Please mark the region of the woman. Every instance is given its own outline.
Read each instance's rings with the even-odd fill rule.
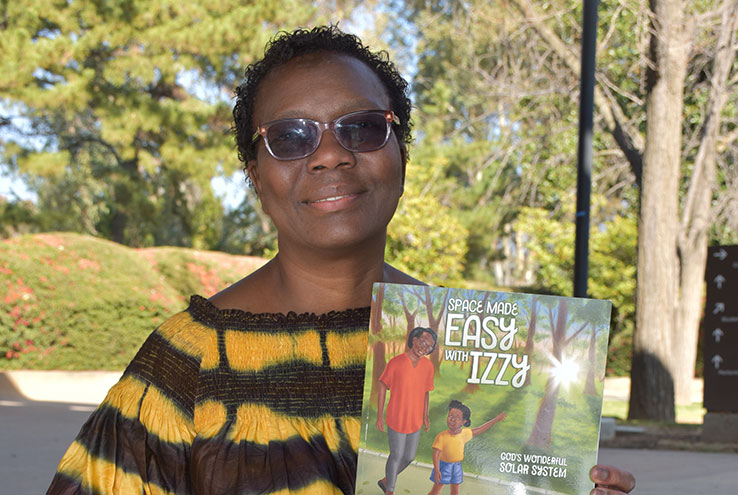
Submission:
[[[378,381],[376,426],[379,431],[385,432],[384,408],[387,390],[391,391],[386,417],[389,451],[385,469],[385,477],[377,482],[383,493],[393,493],[398,475],[409,466],[415,457],[420,438],[421,426],[426,432],[430,428],[429,411],[429,393],[434,389],[434,366],[426,356],[433,352],[437,343],[437,334],[432,328],[416,327],[408,335],[406,352],[399,354],[388,361]]]
[[[234,113],[238,151],[265,211],[272,219],[278,232],[279,254],[261,269],[208,300],[194,295],[187,310],[171,318],[152,334],[62,459],[48,494],[167,493],[227,494],[246,493],[353,493],[371,288],[374,282],[420,283],[383,262],[386,229],[402,194],[410,128],[406,84],[386,57],[371,53],[357,39],[329,26],[282,35],[269,46],[263,60],[247,68],[246,82],[238,88]],[[611,494],[630,488],[628,475],[611,468],[609,478],[600,481],[615,486]]]

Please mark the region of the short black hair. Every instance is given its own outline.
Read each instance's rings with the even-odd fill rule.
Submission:
[[[236,103],[233,110],[234,122],[233,132],[235,133],[239,159],[245,164],[255,159],[258,140],[252,140],[258,123],[253,122],[256,95],[262,82],[271,71],[297,57],[316,52],[331,52],[353,57],[364,63],[377,75],[384,86],[390,99],[390,108],[400,120],[399,125],[393,125],[399,144],[406,147],[411,139],[411,124],[410,120],[411,104],[408,94],[408,84],[401,76],[385,51],[371,52],[357,36],[342,32],[334,25],[315,27],[311,29],[298,29],[292,32],[281,32],[266,45],[264,57],[246,68],[243,82],[235,89]]]
[[[420,337],[424,333],[429,333],[433,339],[434,342],[432,347],[428,354],[432,353],[435,349],[437,344],[437,336],[436,332],[432,329],[428,327],[415,327],[409,334],[407,344],[409,349],[413,347],[412,341],[416,337]]]
[[[452,409],[459,409],[462,413],[462,417],[464,420],[464,426],[469,427],[471,424],[470,418],[471,414],[471,411],[469,407],[465,405],[461,402],[457,400],[451,400],[449,404],[449,411]]]

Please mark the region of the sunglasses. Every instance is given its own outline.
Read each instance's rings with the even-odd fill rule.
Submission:
[[[399,118],[390,110],[369,110],[349,113],[341,116],[330,122],[323,122],[302,118],[294,118],[282,119],[260,124],[252,137],[255,142],[260,134],[264,139],[267,150],[271,156],[278,160],[295,160],[307,157],[316,151],[319,145],[323,132],[329,129],[334,133],[339,144],[350,152],[368,152],[382,148],[388,141],[393,123],[399,125]]]

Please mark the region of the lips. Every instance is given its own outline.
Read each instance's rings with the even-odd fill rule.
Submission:
[[[362,191],[356,192],[336,191],[334,190],[316,194],[317,198],[305,201],[305,204],[310,207],[322,212],[335,212],[343,210],[350,207],[357,200]]]
[[[311,202],[314,203],[320,203],[333,201],[337,201],[341,199],[349,197],[355,195],[349,194],[343,194],[345,195],[333,196],[326,198],[313,201]]]

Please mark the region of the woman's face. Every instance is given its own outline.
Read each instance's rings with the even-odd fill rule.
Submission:
[[[384,245],[387,226],[397,206],[403,188],[405,157],[393,131],[385,147],[369,152],[351,152],[341,147],[332,131],[326,130],[316,151],[305,158],[286,161],[277,160],[268,153],[262,138],[258,145],[257,158],[248,168],[264,210],[272,219],[278,231],[280,251],[297,248],[336,252],[350,248]],[[322,52],[299,57],[273,70],[263,81],[256,98],[254,121],[259,124],[286,118],[307,118],[322,122],[329,122],[347,113],[364,110],[389,110],[389,97],[380,80],[368,66],[353,57]]]
[[[435,343],[433,338],[429,332],[426,331],[417,336],[413,338],[413,344],[411,350],[418,358],[426,355],[432,351]]]

